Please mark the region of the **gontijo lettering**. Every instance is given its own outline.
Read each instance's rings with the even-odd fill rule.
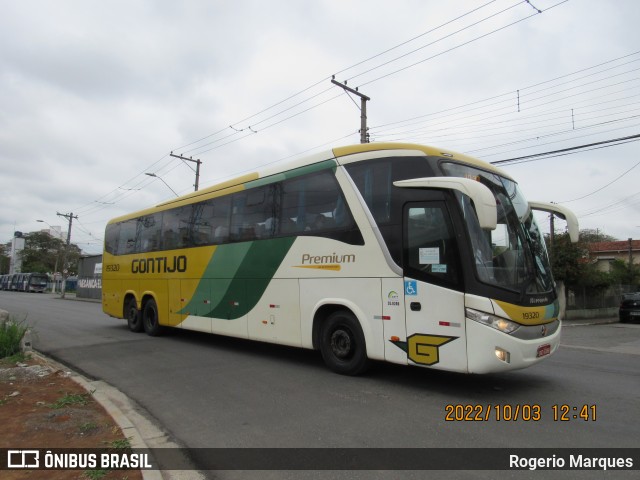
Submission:
[[[187,269],[187,257],[183,255],[178,256],[168,257],[157,257],[151,258],[133,259],[131,265],[131,272],[143,274],[148,273],[162,273],[185,272]]]

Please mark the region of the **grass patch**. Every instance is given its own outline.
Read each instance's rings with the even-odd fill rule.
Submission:
[[[25,363],[31,359],[31,354],[27,353],[21,351],[15,354],[4,358],[0,358],[0,367],[4,366],[5,367],[13,367],[17,365],[15,364],[21,363]]]
[[[109,442],[109,446],[110,448],[123,449],[131,449],[132,447],[130,442],[130,438],[127,438],[123,439],[115,440],[111,442]]]
[[[19,353],[21,350],[21,342],[25,334],[29,328],[25,321],[16,321],[12,319],[7,319],[0,322],[0,358],[9,357]]]
[[[99,470],[95,470],[85,471],[82,476],[90,480],[98,480],[104,477],[111,472],[109,470],[97,469]]]
[[[94,422],[87,422],[80,425],[79,430],[83,433],[87,433],[98,429],[99,425]]]
[[[91,393],[75,394],[66,394],[53,403],[48,405],[51,409],[59,409],[70,406],[83,406],[89,404],[92,400],[91,395],[92,391]]]

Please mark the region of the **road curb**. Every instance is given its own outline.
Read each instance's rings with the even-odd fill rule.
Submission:
[[[131,447],[135,449],[164,448],[180,449],[179,445],[169,440],[167,434],[151,421],[140,413],[132,402],[123,392],[101,380],[90,380],[66,366],[34,350],[30,350],[32,354],[55,369],[69,373],[68,377],[77,383],[89,393],[107,412],[122,431],[124,436],[130,440]],[[142,469],[141,472],[144,480],[169,480],[204,479],[205,477],[196,470],[182,471],[174,471],[146,470]]]
[[[619,319],[616,317],[610,317],[608,318],[604,318],[582,319],[562,320],[562,326],[565,327],[581,326],[598,325],[610,324],[615,323],[619,323]]]

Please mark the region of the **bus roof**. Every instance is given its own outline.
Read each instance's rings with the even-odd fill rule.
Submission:
[[[407,153],[411,151],[428,156],[444,157],[485,170],[490,171],[507,178],[514,180],[503,171],[488,163],[469,156],[452,151],[435,147],[409,143],[365,143],[339,147],[289,162],[283,165],[243,175],[161,203],[149,208],[112,219],[107,223],[114,223],[154,212],[160,209],[177,207],[189,204],[196,198],[208,196],[212,193],[225,194],[243,190],[243,184],[293,170],[310,166],[328,160],[333,160],[340,164],[363,160],[366,158],[350,159],[348,157],[365,154],[367,158],[382,157],[385,151],[403,151]],[[381,155],[375,155],[378,151]]]
[[[513,180],[510,176],[500,169],[488,163],[470,156],[446,149],[430,146],[408,143],[368,143],[335,148],[333,149],[334,155],[338,158],[361,153],[391,150],[411,150],[420,152],[428,156],[436,156],[450,158],[453,160],[493,172],[499,175]]]

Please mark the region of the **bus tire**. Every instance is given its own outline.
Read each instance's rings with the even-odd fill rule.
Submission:
[[[142,319],[142,315],[140,311],[137,307],[137,303],[134,297],[129,297],[125,303],[124,311],[128,326],[131,331],[136,333],[141,332],[144,330]]]
[[[157,336],[161,335],[162,331],[162,327],[159,322],[159,318],[157,305],[154,299],[150,297],[144,304],[142,312],[142,321],[144,330],[148,335],[153,336]]]
[[[346,375],[357,375],[362,373],[370,366],[366,351],[366,345],[363,332],[355,316],[350,311],[340,310],[333,313],[323,322],[320,339],[320,348],[323,359],[328,368],[339,374]]]

